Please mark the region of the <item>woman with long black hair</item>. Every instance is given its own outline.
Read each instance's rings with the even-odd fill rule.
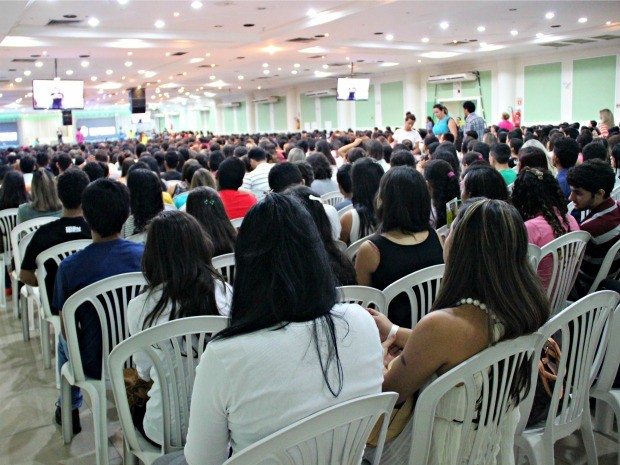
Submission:
[[[377,329],[368,312],[357,304],[338,304],[336,285],[322,240],[312,218],[300,203],[289,196],[271,193],[247,213],[239,232],[235,254],[236,270],[230,325],[209,343],[197,368],[192,398],[185,458],[190,465],[220,465],[228,458],[228,444],[232,445],[233,455],[279,429],[318,411],[360,396],[379,392],[382,380],[382,350]]]

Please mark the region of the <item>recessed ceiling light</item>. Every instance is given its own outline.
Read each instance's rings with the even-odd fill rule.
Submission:
[[[420,40],[424,43],[427,43],[431,40],[427,37],[424,37]]]
[[[417,62],[420,63],[423,61],[419,59],[418,58]]]
[[[445,21],[444,21],[440,23],[440,28],[444,30],[448,29],[449,27],[449,23]]]
[[[204,61],[204,58],[197,58],[199,57],[190,59],[190,63],[194,64],[197,63]]]
[[[128,56],[132,56],[133,54],[133,52],[131,51],[129,51],[127,52]]]
[[[106,74],[109,75],[111,75],[113,72],[113,70],[109,69],[107,71],[106,69]]]
[[[99,25],[100,21],[96,18],[94,17],[92,17],[88,19],[88,23],[91,27],[95,27]]]
[[[238,80],[243,80],[244,78],[244,76],[243,75],[239,75],[238,78]]]
[[[300,64],[296,63],[292,66],[294,66],[294,68],[300,68]]]
[[[42,55],[47,55],[47,51],[42,51]]]
[[[130,67],[134,64],[130,61],[127,61],[123,64],[127,67]]]
[[[585,23],[589,20],[588,19],[587,17],[582,17],[578,19],[578,22],[581,23]]]
[[[269,64],[268,63],[264,63],[263,62],[262,67],[265,68],[269,67]]]
[[[391,67],[399,65],[399,63],[393,62],[385,62],[380,64],[381,67]]]
[[[216,66],[216,64],[212,63],[210,66],[211,68],[215,68]]]
[[[486,47],[487,45],[487,43],[485,42],[480,42],[479,45],[481,47]]]
[[[163,28],[165,26],[165,22],[162,20],[157,20],[156,22],[155,20],[154,26],[157,28]]]
[[[175,17],[179,17],[180,15],[180,13],[178,12],[174,12],[173,15]]]
[[[88,67],[89,66],[89,62],[86,60],[85,60],[81,62],[81,66],[84,68]]]
[[[395,38],[394,37],[392,34],[389,34],[385,36],[386,40],[391,41]]]
[[[323,69],[328,69],[329,67],[329,65],[325,64],[323,65],[322,66]]]
[[[26,76],[30,76],[31,75],[31,71],[29,70],[25,70],[23,74]]]
[[[97,81],[97,77],[95,76],[91,76],[90,80],[91,78],[91,82],[92,80],[93,82]]]
[[[261,86],[257,86],[257,90],[261,90]]]
[[[612,21],[607,21],[605,24],[609,26],[610,25],[612,24]]]
[[[268,69],[264,69],[263,72],[263,74],[267,75],[270,74],[270,70]]]
[[[554,12],[547,12],[545,16],[547,20],[548,19],[553,19],[555,16]]]
[[[139,71],[138,69],[138,74],[143,75],[145,72],[145,70],[141,69]]]
[[[216,76],[212,75],[208,78],[211,80],[215,80],[216,78]]]
[[[518,30],[511,30],[510,33],[513,36],[519,35],[517,34],[519,33]]]
[[[35,64],[36,67],[41,67],[43,66],[43,62],[41,61],[36,61]]]
[[[207,52],[205,54],[206,57],[210,57],[211,55],[211,53]]]
[[[117,0],[119,4],[124,5],[128,3],[128,0]]]
[[[281,48],[271,45],[267,46],[261,50],[270,54],[273,54],[281,50]]]
[[[239,91],[240,90],[242,89],[242,86],[239,86],[237,87]]]
[[[311,16],[315,16],[317,13],[318,12],[314,9],[310,9],[307,11],[307,15],[313,17]]]
[[[200,1],[196,1],[198,0],[191,2],[191,7],[194,9],[200,9],[203,5],[204,4]]]
[[[73,75],[74,71],[73,73],[73,70],[69,69],[67,71],[66,69],[66,74],[69,75]]]
[[[481,32],[485,32],[486,28],[485,26],[479,26],[477,29],[477,31],[483,33]]]
[[[280,71],[283,69],[280,67],[278,67],[277,70]]]
[[[182,75],[185,76],[187,75],[187,72],[183,72]]]
[[[291,74],[295,75],[299,73],[298,72],[297,70],[293,70],[292,69]]]
[[[536,39],[537,38],[539,39],[544,37],[546,35],[543,33],[537,33],[536,35]]]

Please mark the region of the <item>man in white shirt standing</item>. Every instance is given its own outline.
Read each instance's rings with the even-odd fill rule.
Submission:
[[[249,191],[255,191],[268,192],[270,189],[268,179],[269,171],[274,165],[267,163],[267,153],[262,149],[258,147],[253,147],[248,153],[248,157],[253,170],[245,175],[243,182],[242,189]]]
[[[413,147],[413,154],[420,154],[420,147],[419,145],[422,139],[418,131],[413,128],[416,121],[415,116],[409,112],[406,114],[404,127],[397,129],[393,135],[393,140],[397,143],[401,143],[405,140],[411,140]]]

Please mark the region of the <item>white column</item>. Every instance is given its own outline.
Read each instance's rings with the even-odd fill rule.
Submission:
[[[223,109],[218,106],[222,103],[222,99],[216,99],[215,102],[215,128],[214,133],[217,134],[221,134],[223,131],[224,126],[223,113]]]
[[[573,98],[573,61],[572,57],[567,59],[562,60],[561,81],[561,121],[572,122]]]
[[[405,111],[411,111],[419,121],[424,121],[425,104],[422,99],[423,89],[422,91],[421,79],[419,70],[414,69],[406,72],[405,77],[403,81],[404,85],[403,93],[404,95],[404,107]]]
[[[316,122],[315,126],[311,128],[311,130],[318,129],[323,129],[323,121],[321,113],[321,98],[315,98],[315,100]]]
[[[493,88],[493,108],[487,107],[485,117],[488,123],[500,120],[501,113],[507,111],[510,106],[516,109],[517,98],[516,65],[514,59],[497,61],[497,68],[496,79],[492,79],[492,82],[497,84]]]
[[[351,101],[337,101],[337,121],[333,122],[332,129],[345,130],[349,128],[357,129],[356,124],[356,118],[355,107],[357,104],[357,102]]]
[[[286,90],[286,107],[287,125],[286,130],[290,132],[296,131],[296,122],[297,118],[300,118],[300,114],[299,99],[296,87],[291,87]]]
[[[256,106],[252,101],[255,97],[254,93],[250,93],[247,97],[246,102],[246,109],[247,129],[248,133],[254,133],[257,131]]]

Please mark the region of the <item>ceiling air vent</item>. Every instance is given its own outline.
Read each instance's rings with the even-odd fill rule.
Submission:
[[[339,67],[346,66],[350,63],[346,62],[341,62],[337,63],[329,63],[328,66],[331,67]]]
[[[443,45],[448,46],[454,46],[465,45],[469,43],[469,40],[455,40],[448,43],[443,44]]]
[[[570,46],[571,44],[559,42],[552,42],[548,43],[545,43],[539,44],[540,46],[547,47],[554,47],[554,48]]]
[[[32,58],[23,59],[15,58],[16,59],[12,59],[11,62],[16,63],[34,63],[36,60]]]
[[[59,20],[49,20],[49,22],[45,25],[48,26],[61,26],[74,25],[82,23],[84,21],[77,19],[63,19]]]
[[[573,44],[583,44],[596,42],[595,40],[585,39],[573,39],[569,40],[565,40],[562,42]]]
[[[620,36],[616,35],[606,34],[608,35],[602,35],[593,37],[594,39],[607,40],[612,40],[620,38]]]
[[[324,57],[324,55],[314,55],[316,56],[307,57],[310,59],[319,59]]]
[[[308,43],[313,42],[317,40],[316,38],[308,38],[302,37],[298,37],[296,38],[287,40],[287,42],[300,43]]]
[[[172,53],[171,56],[182,56],[188,53],[189,52],[174,52],[176,53]]]

